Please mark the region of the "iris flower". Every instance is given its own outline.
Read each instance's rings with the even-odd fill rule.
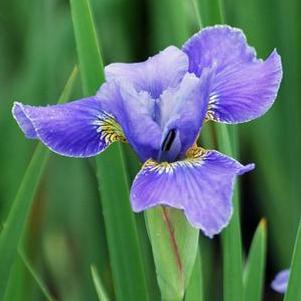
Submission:
[[[287,269],[282,271],[277,274],[274,280],[273,280],[271,285],[273,289],[277,292],[281,293],[285,293],[286,292],[288,283],[289,277],[290,272],[289,269]]]
[[[281,59],[275,50],[265,61],[256,58],[255,50],[248,46],[243,31],[227,26],[207,27],[190,38],[180,50],[172,45],[144,62],[127,64],[123,63],[110,64],[105,69],[106,82],[101,86],[96,95],[62,105],[35,107],[15,102],[13,109],[13,115],[27,138],[38,139],[53,151],[64,156],[77,157],[88,157],[97,155],[106,149],[112,142],[119,141],[128,142],[144,164],[132,184],[130,198],[133,211],[138,212],[158,205],[162,205],[182,209],[191,225],[202,230],[209,238],[218,233],[229,223],[232,212],[231,200],[234,180],[237,176],[254,169],[254,163],[244,166],[237,161],[214,150],[205,150],[196,144],[204,120],[230,124],[236,124],[252,120],[264,114],[272,105],[276,97],[282,75]]]

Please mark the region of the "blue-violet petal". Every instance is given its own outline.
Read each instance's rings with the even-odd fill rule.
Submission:
[[[289,270],[287,269],[278,273],[273,281],[272,280],[271,286],[274,290],[280,293],[285,293],[287,288],[289,277]]]
[[[254,163],[244,166],[235,160],[216,151],[210,151],[198,150],[194,156],[181,161],[170,163],[165,162],[159,163],[152,160],[147,161],[134,180],[131,190],[131,201],[132,207],[135,212],[139,212],[158,205],[165,205],[183,210],[188,220],[193,226],[202,230],[209,237],[219,233],[229,223],[232,213],[232,203],[231,201],[234,181],[236,176],[254,169]]]
[[[216,65],[216,76],[211,88],[208,112],[208,118],[219,122],[232,124],[246,122],[259,117],[268,111],[276,98],[282,77],[282,68],[281,59],[275,49],[265,61],[257,58],[255,50],[247,44],[246,38],[241,30],[227,26],[215,26],[213,27],[208,27],[196,34],[185,43],[183,50],[189,56],[189,71],[194,73],[199,77],[203,69],[214,64]]]
[[[13,107],[13,115],[21,129],[28,138],[33,138],[41,140],[48,148],[57,153],[65,156],[74,157],[88,157],[93,156],[101,152],[111,143],[118,140],[125,140],[122,131],[113,116],[101,110],[100,102],[94,96],[65,104],[55,105],[43,107],[37,107],[26,105],[16,102]]]
[[[159,98],[163,91],[170,87],[176,87],[182,79],[185,74],[188,70],[188,58],[186,54],[174,46],[170,46],[156,55],[143,62],[137,63],[114,63],[106,66],[105,70],[106,80],[116,79],[122,82],[125,81],[133,84],[134,88],[139,92],[144,91],[148,92],[153,99]]]

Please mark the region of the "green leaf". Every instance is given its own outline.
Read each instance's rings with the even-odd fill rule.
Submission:
[[[170,45],[175,45],[179,47],[186,41],[189,36],[189,27],[188,18],[186,14],[184,13],[186,8],[185,5],[185,1],[181,0],[164,0],[162,1],[150,1],[150,7],[151,21],[152,31],[151,40],[152,50],[158,51]]]
[[[70,0],[72,18],[78,56],[79,58],[79,66],[81,75],[83,90],[85,95],[94,94],[104,80],[104,70],[95,28],[89,0]]]
[[[288,285],[287,291],[284,298],[284,301],[297,301],[301,300],[301,287],[300,283],[301,275],[301,220],[300,218],[299,227],[295,243],[290,272],[289,280]]]
[[[237,184],[234,189],[234,193],[232,199],[234,211],[230,223],[222,233],[223,264],[223,289],[224,301],[239,301],[243,300],[243,271],[242,248],[239,207],[239,196]],[[216,128],[218,144],[218,149],[222,152],[236,158],[237,154],[233,149],[236,144],[233,139],[236,139],[235,134],[232,134],[232,140],[231,142],[229,129],[224,124],[218,124]]]
[[[202,19],[204,19],[204,16],[201,17],[201,13],[199,3],[200,0],[191,0],[192,2],[193,9],[196,16],[198,26],[201,28],[203,27]],[[204,6],[203,4],[202,6]]]
[[[117,300],[147,300],[149,299],[145,277],[141,251],[135,219],[129,201],[129,185],[121,145],[116,142],[104,152],[96,158],[97,170],[97,174],[107,236],[111,265],[116,296]],[[79,63],[83,84],[85,94],[94,94],[97,89],[104,80],[103,66],[96,36],[95,29],[90,7],[88,0],[70,0],[73,23],[78,53]]]
[[[217,300],[217,295],[220,296],[220,291],[217,288],[219,285],[220,276],[221,272],[219,267],[221,262],[218,257],[216,253],[216,245],[217,241],[208,238],[203,235],[200,235],[199,240],[200,251],[201,257],[202,277],[203,301],[212,300]],[[220,297],[218,299],[222,299]]]
[[[59,99],[57,103],[60,104],[65,103],[69,98],[71,93],[76,79],[78,74],[78,68],[79,67],[75,66],[72,71],[66,84]]]
[[[97,173],[102,203],[110,256],[116,295],[117,300],[148,300],[144,270],[142,262],[142,258],[134,216],[131,209],[129,201],[129,192],[126,173],[120,145],[115,143],[97,159]]]
[[[98,297],[99,301],[109,301],[109,299],[105,290],[105,288],[102,283],[99,275],[97,271],[97,270],[96,266],[92,265],[91,268],[91,274],[93,281]]]
[[[23,251],[19,250],[19,256],[21,257],[22,261],[29,272],[39,287],[45,298],[49,301],[54,301],[54,300],[49,292],[47,287],[44,283],[44,282],[32,266],[32,265],[26,257],[26,256]]]
[[[18,245],[23,234],[27,219],[34,197],[40,179],[43,172],[50,152],[45,146],[39,144],[36,149],[24,176],[15,198],[8,216],[4,224],[4,227],[1,233],[0,240],[0,252],[1,256],[0,273],[0,300],[2,300],[8,285],[9,277],[11,269],[17,255]],[[65,102],[68,98],[78,71],[75,67],[70,77],[59,100],[60,103]]]
[[[244,301],[258,301],[262,300],[263,287],[265,270],[266,258],[267,234],[266,222],[264,218],[259,224],[252,241],[244,272]]]
[[[189,284],[186,291],[185,297],[185,301],[194,301],[196,300],[201,301],[205,301],[204,297],[203,286],[204,285],[203,280],[201,256],[200,249],[197,253],[197,257],[194,265],[193,270]]]
[[[183,300],[184,294],[190,280],[197,252],[199,231],[190,225],[181,211],[176,209],[163,207],[160,206],[146,211],[145,215],[147,228],[151,243],[155,262],[159,287],[161,292],[162,300]]]

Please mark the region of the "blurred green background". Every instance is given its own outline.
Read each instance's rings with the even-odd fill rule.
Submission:
[[[300,197],[301,193],[300,177],[301,163],[301,21],[300,17],[301,5],[300,0],[224,0],[225,22],[243,29],[251,45],[255,47],[260,57],[264,58],[276,47],[283,59],[284,77],[278,98],[273,108],[262,118],[239,127],[240,133],[240,155],[242,162],[255,162],[257,167],[255,172],[243,178],[241,203],[244,246],[247,251],[254,231],[261,217],[266,217],[268,222],[268,262],[266,286],[266,300],[280,300],[279,296],[271,291],[269,284],[275,272],[289,265],[301,209]],[[26,140],[11,116],[12,101],[19,100],[25,103],[42,105],[56,103],[70,73],[77,61],[76,50],[68,0],[0,0],[0,138],[0,221],[4,221],[37,142]],[[101,205],[99,201],[93,161],[60,157],[52,154],[35,198],[24,241],[27,256],[47,285],[52,295],[58,300],[97,300],[90,274],[90,264],[95,263],[109,291],[113,289]],[[115,61],[132,61],[143,60],[169,44],[181,45],[189,36],[198,30],[197,20],[190,0],[91,0],[105,64]],[[13,270],[14,284],[9,293],[9,301],[46,300],[21,260],[17,260]],[[212,244],[212,261],[216,260],[216,275],[220,269],[216,239]],[[82,95],[81,85],[78,77],[71,99],[76,99]],[[203,22],[214,24],[214,15]],[[200,0],[208,3],[210,9],[210,0]]]

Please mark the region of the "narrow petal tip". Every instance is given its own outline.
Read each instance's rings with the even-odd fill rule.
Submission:
[[[16,102],[13,103],[12,112],[12,114],[17,123],[27,138],[33,139],[37,138],[37,134],[32,122],[26,113],[26,111],[24,105],[21,103],[16,101]]]
[[[275,86],[276,86],[274,99],[276,99],[279,89],[283,76],[283,69],[281,56],[279,54],[276,48],[271,52],[271,53],[267,59],[267,63],[268,61],[274,68],[274,74],[275,74],[274,78]]]
[[[248,164],[242,167],[239,172],[238,175],[242,175],[255,169],[255,164],[253,163],[249,163],[251,164]]]

